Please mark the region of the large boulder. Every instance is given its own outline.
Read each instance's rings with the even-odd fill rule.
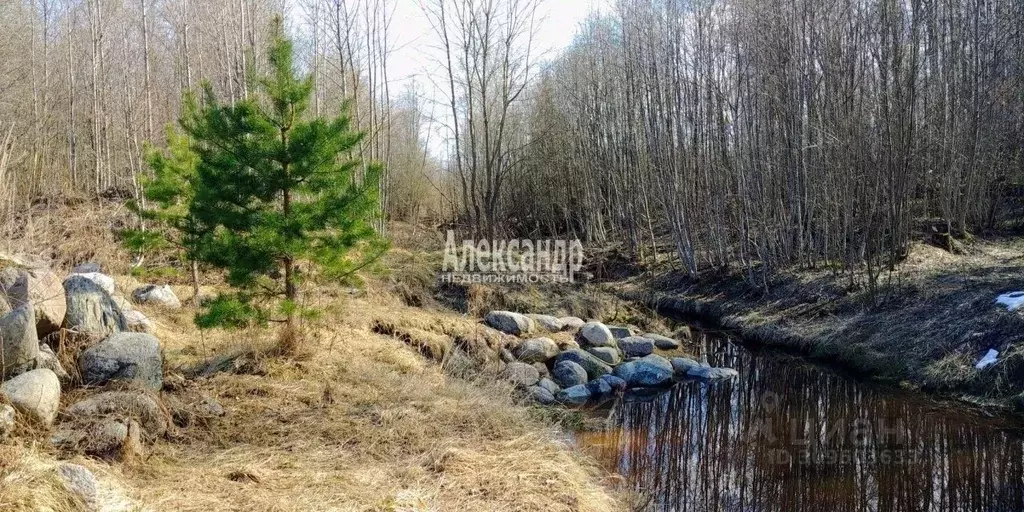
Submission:
[[[583,405],[587,403],[591,397],[592,393],[586,384],[582,384],[561,390],[556,396],[557,401],[567,405]]]
[[[12,309],[25,305],[31,305],[34,311],[37,332],[40,337],[45,336],[57,331],[62,324],[66,311],[66,301],[61,279],[53,272],[46,268],[7,268],[0,272],[0,296],[4,297]]]
[[[0,344],[2,344],[2,364],[0,372],[4,378],[24,372],[35,367],[39,344],[34,313],[34,309],[28,305],[24,305],[0,317]]]
[[[671,364],[676,375],[684,376],[688,375],[689,371],[694,368],[697,368],[703,366],[698,362],[690,358],[682,357],[676,357],[671,359]]]
[[[115,419],[130,418],[138,422],[142,428],[146,437],[151,439],[162,436],[166,433],[170,423],[169,416],[161,407],[154,398],[145,393],[126,391],[110,391],[97,394],[71,405],[65,412],[69,419],[76,421],[90,421],[95,422],[105,419]]]
[[[573,317],[563,317],[559,319],[563,326],[563,330],[570,331],[578,331],[585,325],[585,321],[582,319],[577,317]]]
[[[67,329],[97,337],[105,337],[111,334],[128,330],[128,326],[123,314],[107,291],[88,278],[83,275],[71,275],[63,284],[66,295],[67,311],[64,323]]]
[[[110,295],[113,295],[115,291],[115,282],[113,278],[105,274],[97,272],[89,272],[87,273],[75,273],[70,275],[68,278],[78,276],[90,280]]]
[[[652,354],[656,345],[653,340],[647,338],[635,336],[631,336],[622,338],[617,341],[619,347],[622,351],[626,358],[637,357],[643,357]]]
[[[640,359],[624,363],[615,368],[614,375],[625,381],[629,387],[648,387],[661,386],[672,382],[673,370],[671,363],[667,360],[657,355],[650,355]]]
[[[609,328],[602,323],[598,322],[588,322],[582,326],[579,332],[579,337],[582,346],[587,347],[614,346],[614,338]]]
[[[60,401],[61,389],[59,379],[50,369],[36,369],[17,376],[0,385],[0,390],[17,410],[38,424],[48,426],[52,424],[56,416]]]
[[[507,334],[518,335],[526,334],[533,330],[534,325],[533,320],[523,314],[507,311],[492,311],[485,316],[485,323],[491,327]]]
[[[613,366],[618,365],[621,361],[621,357],[618,349],[611,347],[593,347],[586,350],[597,357],[607,364]]]
[[[738,377],[738,373],[736,370],[728,368],[717,368],[705,366],[697,366],[688,370],[687,375],[694,378],[709,380],[713,380],[728,379]]]
[[[540,377],[539,371],[529,364],[516,361],[517,362],[508,363],[505,369],[505,376],[508,380],[521,387],[529,387],[534,385],[539,381]]]
[[[138,304],[157,306],[172,309],[177,309],[181,307],[181,303],[171,288],[167,285],[161,286],[150,284],[135,289],[132,293],[132,299]]]
[[[550,315],[534,314],[528,314],[527,317],[534,321],[535,325],[541,329],[551,332],[558,332],[563,329],[563,325],[559,318]]]
[[[566,388],[586,383],[588,379],[587,372],[582,366],[575,362],[571,361],[563,361],[556,363],[552,371],[552,376],[555,382],[562,388]]]
[[[142,333],[121,332],[111,335],[106,339],[82,352],[79,357],[79,367],[85,384],[101,384],[113,380],[132,380],[137,381],[149,388],[159,390],[162,385],[162,359],[159,342],[154,336]]]
[[[553,358],[558,355],[559,351],[558,345],[551,339],[542,337],[525,340],[514,350],[514,354],[518,360],[529,363],[545,362]]]
[[[581,349],[571,349],[563,352],[556,357],[556,365],[563,361],[569,361],[574,362],[582,367],[587,372],[588,378],[593,379],[612,372],[611,367],[593,355]]]
[[[652,340],[657,348],[663,350],[672,350],[680,348],[681,344],[679,341],[659,334],[651,333],[646,333],[642,337]]]

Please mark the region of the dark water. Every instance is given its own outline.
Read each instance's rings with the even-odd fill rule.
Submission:
[[[703,337],[711,365],[735,367],[741,373],[738,381],[711,383],[687,382],[655,396],[625,397],[611,408],[606,432],[579,434],[580,446],[619,473],[645,500],[647,511],[1024,511],[1024,436],[1014,420],[987,418],[962,405],[941,403],[913,393],[868,385],[784,354],[749,351],[725,338]]]

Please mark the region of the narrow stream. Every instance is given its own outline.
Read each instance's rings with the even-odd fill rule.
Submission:
[[[626,479],[626,483],[641,496],[646,511],[825,511],[1024,511],[1024,434],[1020,424],[1008,419],[988,418],[966,407],[935,401],[921,395],[862,383],[794,356],[763,350],[751,351],[731,339],[700,334],[701,341],[712,366],[729,366],[741,372],[738,380],[712,383],[685,382],[657,395],[623,397],[611,407],[607,431],[577,434],[579,445]]]

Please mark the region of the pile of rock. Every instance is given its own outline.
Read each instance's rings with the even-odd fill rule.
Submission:
[[[51,440],[57,447],[76,450],[98,456],[119,458],[139,451],[143,443],[165,435],[171,419],[157,394],[163,383],[163,362],[159,340],[152,335],[152,323],[122,297],[117,296],[115,281],[99,271],[98,266],[84,266],[62,280],[51,270],[42,266],[6,265],[0,272],[0,344],[3,358],[0,367],[0,391],[10,405],[0,405],[0,435],[8,435],[18,417],[37,427],[48,428],[61,419]],[[135,290],[131,295],[137,303],[173,308],[182,306],[169,287],[149,285]],[[120,380],[119,391],[104,391],[88,396],[60,411],[62,386],[83,385],[91,387],[102,386]],[[56,353],[81,350],[65,355],[64,362],[73,362],[76,370],[73,377],[66,372]],[[81,341],[73,346],[59,346],[66,338]]]
[[[569,405],[581,405],[633,388],[663,387],[683,379],[728,379],[739,375],[734,369],[714,368],[685,357],[666,357],[656,354],[656,350],[671,351],[681,348],[681,341],[660,334],[650,333],[639,335],[627,327],[609,326],[597,321],[586,322],[576,317],[556,317],[548,315],[528,315],[507,311],[492,311],[483,319],[488,325],[504,333],[515,336],[518,343],[512,350],[502,349],[506,378],[527,391],[529,395],[542,404],[561,403]],[[574,341],[559,343],[547,337],[530,335],[546,333],[574,332]]]

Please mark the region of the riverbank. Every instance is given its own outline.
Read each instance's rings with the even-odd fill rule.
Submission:
[[[751,286],[738,275],[722,275],[695,282],[670,271],[605,285],[623,298],[640,303],[670,317],[697,317],[737,332],[750,342],[797,351],[820,361],[839,365],[865,378],[891,381],[903,386],[956,397],[986,405],[1021,410],[1024,387],[1024,317],[994,302],[1000,294],[1024,289],[1024,240],[975,241],[959,255],[922,243],[914,245],[907,259],[894,274],[882,277],[882,286],[872,301],[868,291],[827,270],[802,270],[783,273],[760,286]],[[996,363],[980,371],[974,366],[991,348],[1000,352]]]
[[[493,372],[486,362],[459,357],[458,345],[490,343],[478,320],[432,304],[410,305],[422,291],[424,269],[404,257],[419,258],[399,246],[379,268],[365,273],[361,287],[329,283],[310,289],[304,299],[324,313],[307,325],[307,341],[298,355],[285,357],[276,353],[274,329],[199,331],[191,321],[197,310],[187,303],[192,294],[185,275],[131,275],[130,256],[118,248],[115,230],[127,221],[127,213],[113,206],[97,210],[79,206],[34,214],[0,250],[46,259],[61,276],[76,263],[91,261],[113,276],[119,294],[152,280],[166,281],[185,304],[180,310],[138,305],[151,322],[163,356],[164,389],[152,396],[173,413],[178,402],[202,396],[224,413],[202,418],[176,415],[167,435],[145,442],[138,457],[109,460],[57,450],[49,440],[63,418],[52,428],[21,427],[0,446],[0,510],[84,510],[82,503],[57,475],[64,462],[79,464],[95,475],[99,506],[105,510],[520,510],[605,511],[626,509],[628,499],[613,490],[606,470],[575,450],[566,439],[580,417],[538,407]],[[409,338],[380,332],[381,324],[398,322]],[[67,389],[61,408],[95,389]],[[149,264],[153,268],[175,263],[171,254]],[[205,293],[218,289],[213,276],[205,276]]]

